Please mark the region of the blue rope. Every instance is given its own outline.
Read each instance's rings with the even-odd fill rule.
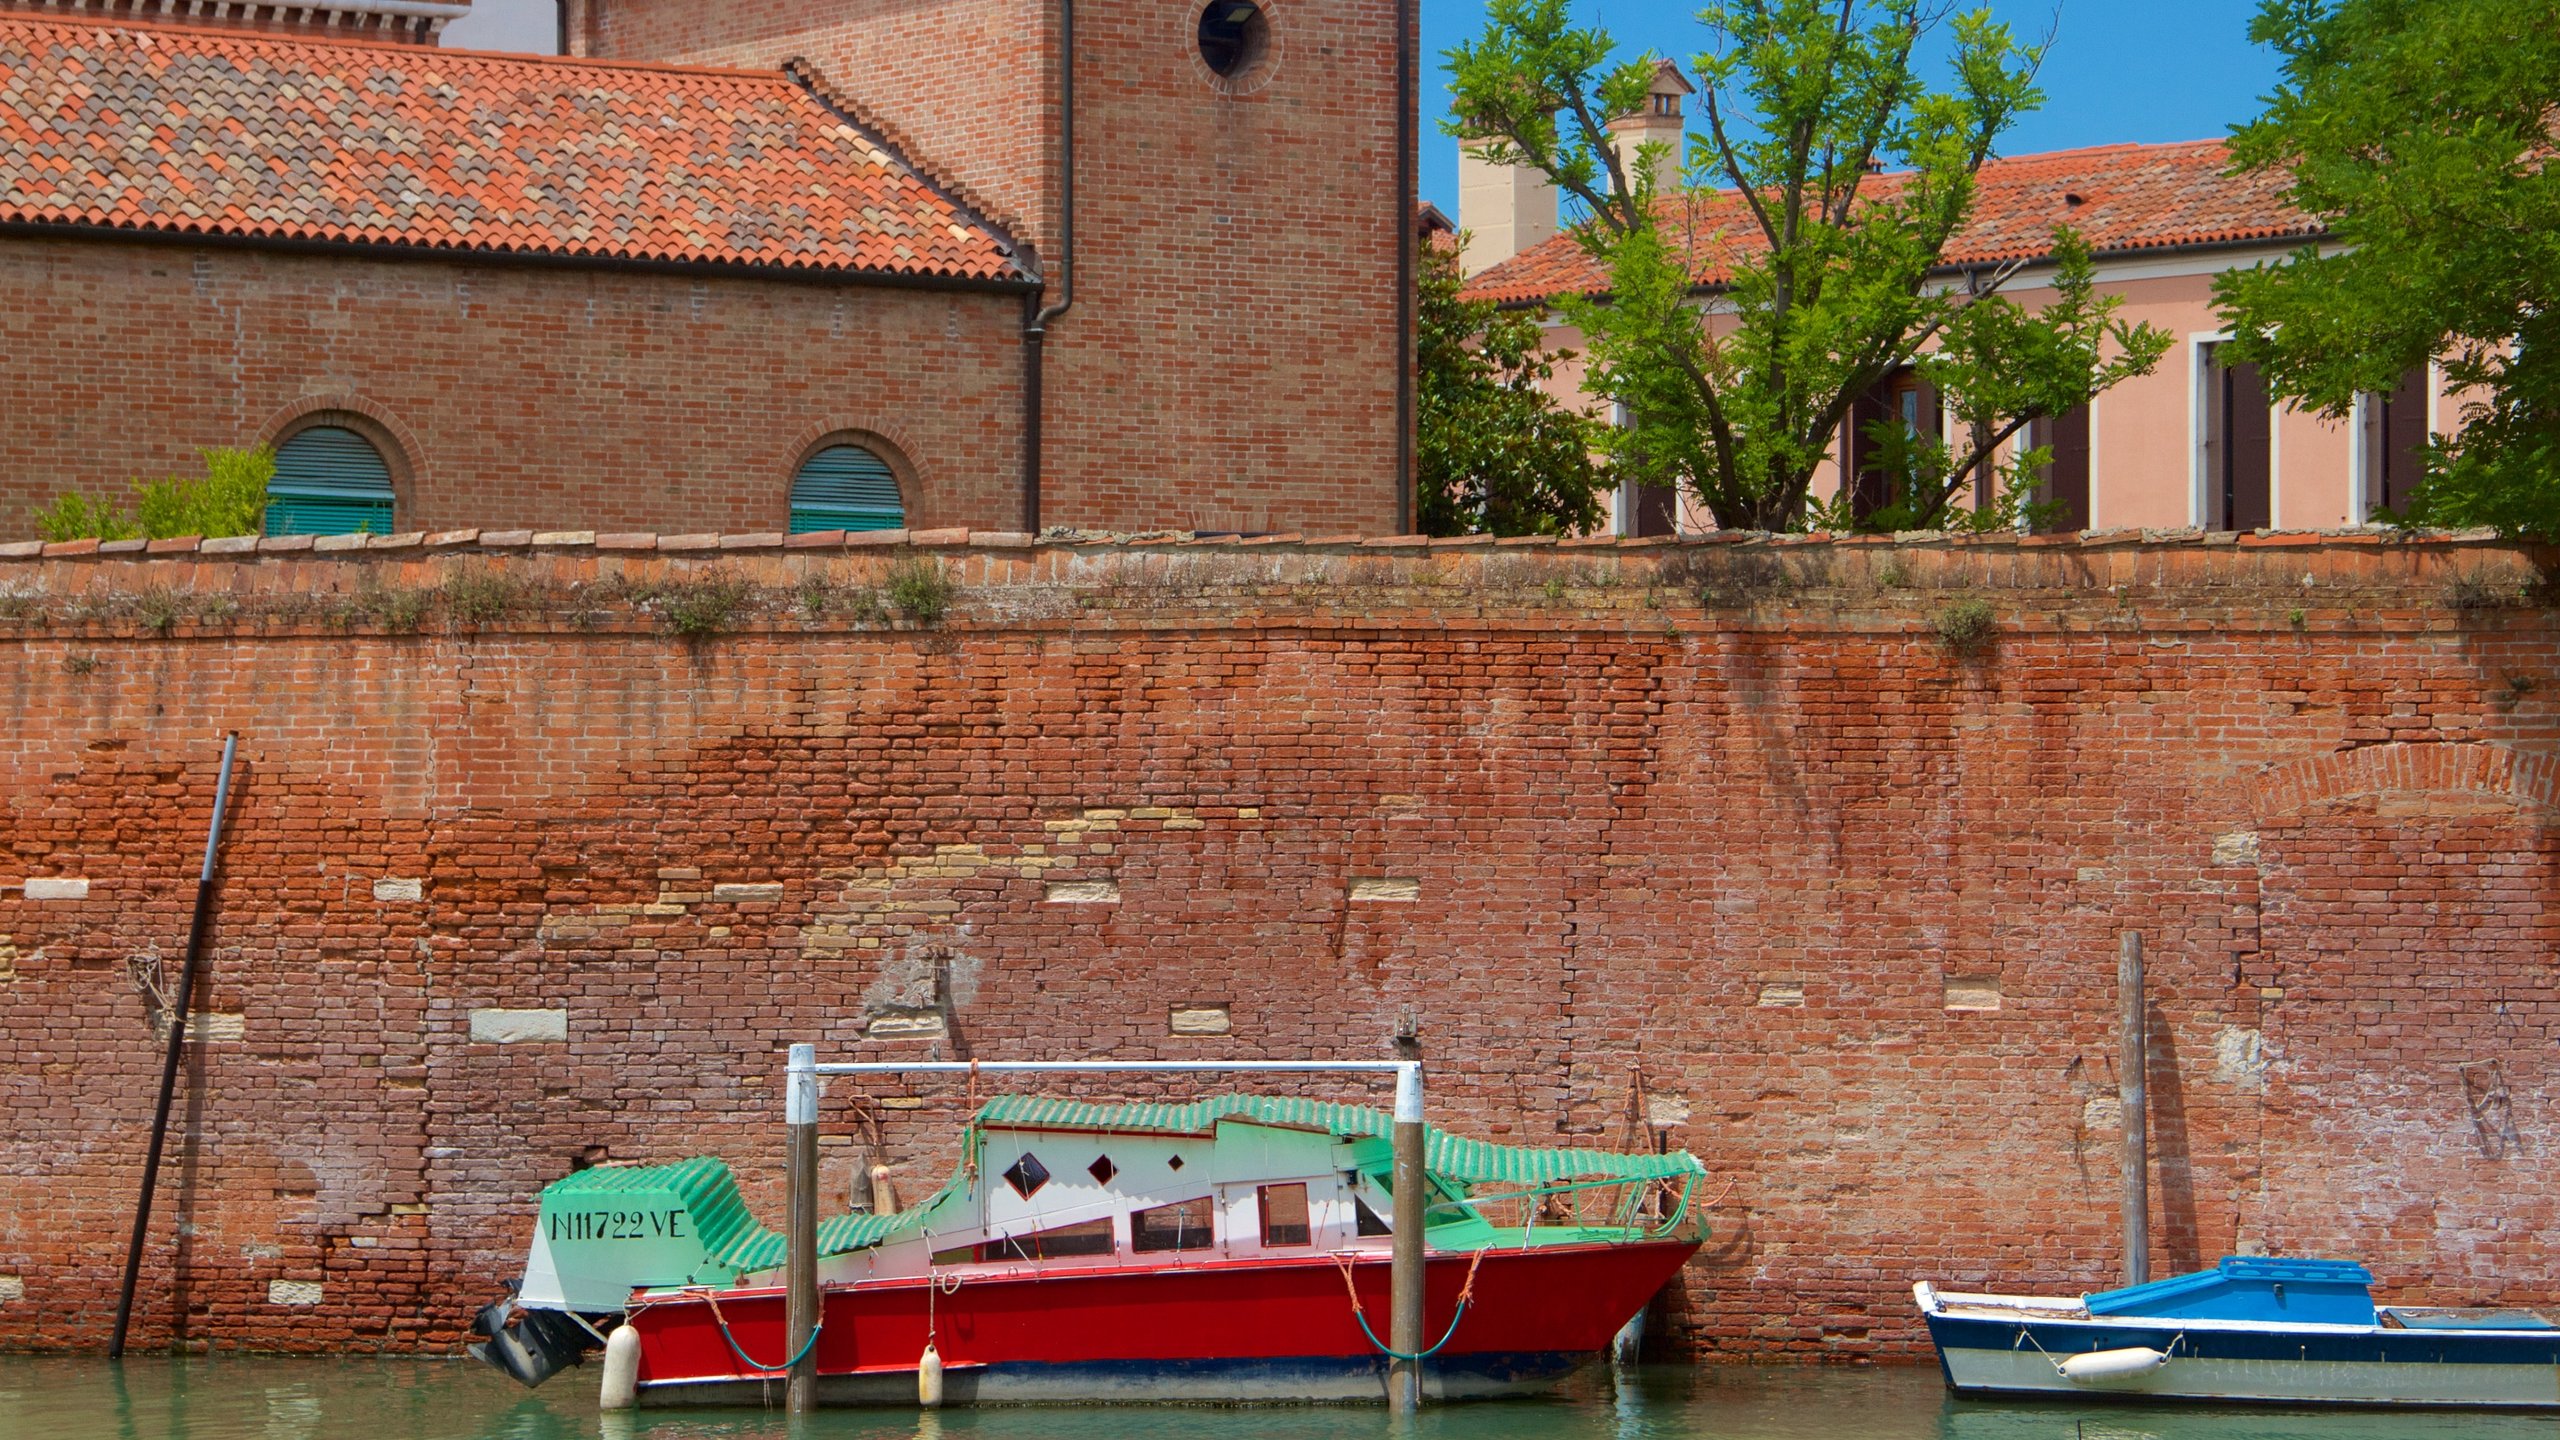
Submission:
[[[779,1365],[765,1365],[750,1358],[738,1344],[715,1306],[714,1311],[715,1321],[728,1347],[741,1363],[752,1369],[769,1373],[776,1373],[790,1369],[811,1353],[823,1328],[823,1322],[815,1325],[800,1351]]]
[[[1378,1351],[1392,1360],[1418,1362],[1429,1358],[1439,1352],[1452,1339],[1467,1310],[1467,1301],[1459,1304],[1450,1326],[1438,1342],[1417,1354],[1408,1354],[1394,1350],[1379,1340],[1367,1324],[1364,1313],[1356,1307],[1354,1312],[1355,1319],[1370,1342]]]

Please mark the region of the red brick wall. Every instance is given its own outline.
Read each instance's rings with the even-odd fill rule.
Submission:
[[[2368,1258],[2403,1300],[2560,1302],[2538,1155],[2552,1140],[2560,625],[2514,598],[2527,558],[2486,543],[2155,543],[2080,543],[942,549],[962,587],[940,624],[884,621],[862,597],[906,551],[426,551],[0,559],[0,879],[81,877],[87,898],[0,900],[0,1277],[0,1344],[97,1345],[107,1325],[157,1056],[127,958],[178,951],[221,731],[244,735],[206,1011],[239,1018],[196,1054],[143,1312],[144,1339],[325,1348],[444,1345],[519,1262],[533,1190],[587,1152],[637,1160],[724,1153],[777,1218],[776,1077],[786,1042],[889,1055],[1378,1054],[1403,1008],[1422,1023],[1439,1117],[1479,1135],[1623,1143],[1636,1076],[1708,1165],[1714,1237],[1670,1302],[1670,1352],[1705,1357],[1909,1354],[1909,1281],[2089,1290],[2116,1273],[2115,952],[2124,928],[2149,942],[2157,1271],[2246,1247]],[[928,1086],[923,1107],[883,1112],[910,1188],[942,1175],[964,1093]],[[706,640],[668,634],[663,588],[711,570],[762,587]],[[564,1009],[567,1042],[472,1044],[473,1010]],[[523,586],[508,617],[473,626],[439,587],[495,570]],[[1958,652],[1937,628],[1962,598],[1995,607],[1993,643]],[[1171,1006],[1230,1004],[1231,1037],[1171,1038]],[[863,1038],[946,994],[944,1040]],[[1116,881],[1117,904],[1046,904],[1055,879]],[[831,1187],[844,1171],[849,1086],[829,1100]],[[1416,880],[1412,902],[1350,900],[1367,877]],[[273,1304],[273,1281],[322,1283],[318,1305]]]
[[[1304,0],[1271,6],[1272,58],[1233,82],[1214,76],[1196,54],[1197,6],[1084,1],[1077,8],[1075,308],[1050,331],[1043,519],[1048,523],[1111,529],[1179,528],[1386,534],[1397,530],[1395,257],[1403,217],[1396,189],[1392,0]],[[906,139],[917,157],[1013,216],[1052,263],[1059,253],[1053,6],[1024,0],[940,0],[928,5],[709,0],[590,0],[596,53],[758,65],[806,55],[844,92]]]
[[[1006,528],[1019,523],[1022,358],[1017,297],[597,270],[517,268],[84,241],[0,239],[0,459],[0,539],[33,535],[26,513],[68,487],[123,496],[131,479],[191,467],[196,447],[252,444],[311,408],[354,409],[400,446],[398,526],[739,532],[783,527],[791,477],[808,444],[830,430],[859,427],[885,436],[909,464],[911,523]]]

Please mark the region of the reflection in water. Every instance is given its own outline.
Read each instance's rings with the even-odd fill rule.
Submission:
[[[2560,1440],[2560,1419],[2451,1413],[2219,1411],[2058,1403],[2002,1404],[1951,1401],[1932,1366],[1865,1370],[1739,1369],[1598,1370],[1551,1399],[1431,1408],[1409,1425],[1361,1408],[1107,1408],[828,1412],[801,1422],[767,1409],[599,1414],[590,1372],[573,1371],[531,1394],[475,1363],[233,1357],[107,1361],[0,1357],[0,1440],[512,1440],[2529,1440]]]

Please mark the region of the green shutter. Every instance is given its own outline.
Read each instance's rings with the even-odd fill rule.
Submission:
[[[277,536],[393,532],[394,494],[389,470],[379,452],[363,436],[341,427],[321,426],[299,431],[276,449],[274,477],[269,481],[265,533]]]
[[[871,451],[852,444],[825,448],[809,458],[795,478],[790,497],[789,530],[793,535],[829,530],[867,531],[903,528],[906,522],[895,476],[885,461]]]

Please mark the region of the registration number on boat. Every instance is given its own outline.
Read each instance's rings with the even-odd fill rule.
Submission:
[[[548,1238],[554,1241],[686,1239],[686,1211],[679,1209],[656,1211],[625,1210],[555,1213],[548,1216]]]

